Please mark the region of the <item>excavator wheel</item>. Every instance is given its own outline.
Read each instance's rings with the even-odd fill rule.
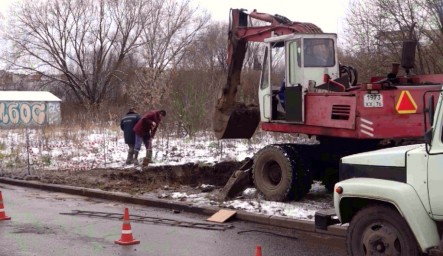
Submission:
[[[300,152],[298,148],[292,144],[285,144],[281,145],[291,158],[292,163],[293,167],[293,171],[295,174],[293,180],[293,185],[292,183],[293,188],[301,188],[301,197],[303,197],[310,191],[313,181],[312,174],[311,176],[311,171],[308,165],[309,158],[306,158],[306,156],[302,156],[299,152]],[[291,196],[288,197],[291,198]]]
[[[286,145],[270,145],[260,150],[254,158],[253,173],[253,178],[255,186],[264,197],[266,200],[275,201],[296,200],[300,200],[308,191],[306,186],[301,186],[302,180],[301,173],[303,173],[301,162],[295,155],[295,152]]]

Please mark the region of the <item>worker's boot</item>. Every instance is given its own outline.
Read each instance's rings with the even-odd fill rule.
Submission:
[[[150,163],[150,159],[147,157],[146,156],[143,160],[143,167],[146,167],[144,168],[148,167],[149,163]]]
[[[126,163],[127,165],[132,164],[133,160],[133,153],[130,151],[129,151],[127,156]]]
[[[138,153],[140,152],[136,152],[134,153],[133,164],[135,165],[139,165],[138,158]]]
[[[150,149],[146,149],[146,156],[144,160],[143,158],[143,165],[144,167],[148,167],[149,163],[152,163],[152,150]]]

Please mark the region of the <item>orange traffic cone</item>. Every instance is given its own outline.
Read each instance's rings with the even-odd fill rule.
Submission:
[[[259,246],[256,246],[256,255],[254,256],[262,256],[262,253],[261,246],[257,245]]]
[[[131,227],[129,219],[129,213],[128,208],[125,208],[124,216],[123,221],[121,238],[120,240],[116,240],[115,242],[116,244],[125,245],[131,245],[140,243],[140,241],[139,240],[135,240],[133,239]]]
[[[3,220],[9,220],[12,218],[7,216],[6,215],[5,211],[4,209],[2,195],[0,190],[0,221]]]

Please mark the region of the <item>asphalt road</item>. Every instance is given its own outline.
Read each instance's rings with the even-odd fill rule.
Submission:
[[[124,256],[141,255],[182,256],[255,255],[256,245],[261,245],[263,256],[318,255],[345,255],[343,238],[308,232],[302,232],[236,220],[228,221],[222,230],[210,230],[202,228],[181,227],[161,220],[169,219],[183,223],[208,223],[205,216],[187,213],[175,213],[166,209],[139,206],[103,200],[8,185],[0,184],[3,197],[5,212],[12,220],[0,221],[0,255],[17,256],[33,256],[64,255],[68,256],[97,255],[120,255]],[[160,223],[130,221],[134,238],[141,241],[139,245],[123,246],[113,243],[121,237],[122,220],[95,217],[64,215],[59,213],[71,213],[75,210],[123,214],[125,206],[129,208],[130,215],[135,215],[158,218]]]

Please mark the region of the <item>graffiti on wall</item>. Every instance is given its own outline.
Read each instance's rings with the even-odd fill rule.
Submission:
[[[60,113],[61,113],[60,107],[60,103],[56,102],[48,102],[48,124],[52,125],[53,124],[60,124],[61,122],[61,117]]]
[[[49,113],[47,106],[45,102],[0,102],[0,126],[6,127],[9,126],[30,126],[41,125],[45,124],[49,121],[48,114],[51,116],[53,115],[57,116],[50,119],[56,122],[60,119],[60,108],[58,103],[53,103],[59,106],[56,107],[52,106],[53,113]],[[58,114],[53,112],[58,110]]]

